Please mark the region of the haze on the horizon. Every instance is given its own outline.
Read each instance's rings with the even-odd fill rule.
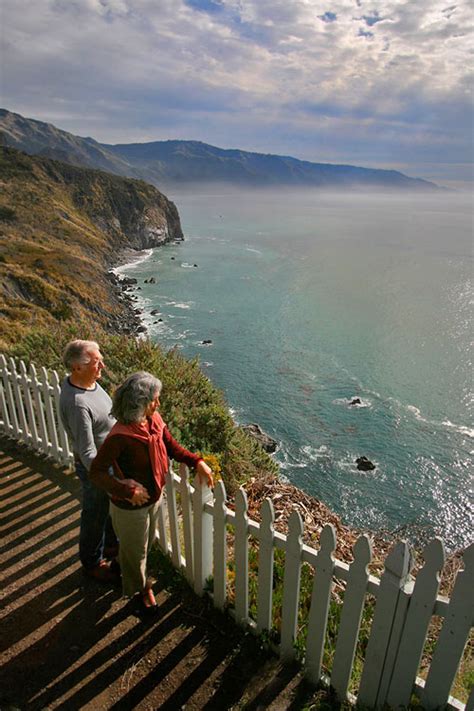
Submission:
[[[373,3],[367,0],[203,0],[36,0],[4,0],[2,4],[2,106],[25,116],[52,123],[62,129],[106,143],[125,143],[172,139],[199,140],[225,148],[289,155],[314,162],[344,163],[377,168],[391,168],[448,186],[468,186],[472,179],[473,115],[471,57],[473,16],[468,0],[381,0]]]

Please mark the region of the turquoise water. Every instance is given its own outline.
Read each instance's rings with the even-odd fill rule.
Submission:
[[[470,204],[461,196],[401,197],[266,192],[223,194],[199,191],[194,194],[172,195],[180,213],[186,242],[154,250],[146,260],[121,270],[139,279],[139,294],[151,338],[169,348],[177,345],[186,356],[199,355],[206,374],[224,391],[237,422],[257,422],[281,444],[276,456],[287,479],[336,510],[347,524],[370,529],[404,529],[411,540],[423,540],[438,532],[450,548],[465,545],[472,536],[472,510],[469,503],[474,429],[472,418],[471,304],[474,291],[472,280],[472,220]],[[373,472],[358,472],[354,460],[364,454],[378,466]],[[153,286],[142,282],[153,275],[158,282]],[[152,309],[159,309],[160,316],[148,315]],[[202,346],[203,339],[212,339],[212,345]],[[361,405],[348,404],[357,396]]]

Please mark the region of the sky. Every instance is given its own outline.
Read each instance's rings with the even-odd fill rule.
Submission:
[[[159,0],[1,0],[1,107],[44,121],[80,136],[89,136],[108,144],[173,139],[199,140],[216,146],[284,155],[317,162],[343,163],[380,168],[392,168],[451,187],[468,186],[472,180],[473,132],[472,61],[474,12],[466,0]]]

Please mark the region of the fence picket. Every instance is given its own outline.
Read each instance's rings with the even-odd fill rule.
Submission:
[[[359,689],[358,700],[359,704],[372,708],[379,704],[378,698],[384,672],[388,673],[386,659],[390,644],[393,626],[400,600],[401,591],[408,579],[413,563],[410,552],[406,543],[402,541],[395,545],[390,552],[385,562],[385,568],[378,591],[376,605]]]
[[[183,521],[183,530],[185,554],[185,573],[189,583],[193,584],[194,580],[193,565],[194,556],[193,545],[193,537],[192,533],[193,529],[192,516],[191,493],[191,487],[189,481],[189,472],[187,467],[184,463],[180,463],[179,468],[179,472],[181,481],[180,484],[181,506]]]
[[[21,432],[17,415],[11,381],[13,375],[10,371],[5,357],[2,354],[1,358],[2,370],[2,377],[6,403],[6,409],[7,407],[10,423],[10,427],[11,433],[17,440],[21,440]]]
[[[331,684],[341,702],[346,700],[358,638],[367,587],[367,582],[369,577],[368,566],[372,557],[371,540],[365,535],[361,535],[353,547],[354,560],[350,567],[349,577],[344,595],[344,600],[335,653],[331,674]]]
[[[435,538],[424,550],[423,555],[425,563],[422,569],[417,575],[415,587],[411,598],[395,665],[389,692],[387,698],[387,702],[391,707],[408,706],[415,681],[422,653],[425,640],[437,595],[440,581],[440,571],[444,563],[445,558],[444,547],[441,539]]]
[[[23,442],[28,443],[30,436],[25,412],[24,401],[23,401],[20,383],[20,377],[17,372],[15,360],[12,358],[9,359],[11,378],[10,376],[14,398],[16,411],[17,412],[20,428],[20,438]]]
[[[163,552],[168,556],[170,549],[166,527],[167,507],[166,496],[164,492],[162,494],[161,503],[158,512],[158,522],[157,539],[160,546]]]
[[[28,425],[29,433],[30,431],[32,445],[37,449],[39,448],[39,440],[37,427],[32,398],[31,395],[30,380],[29,380],[25,364],[21,359],[20,364],[20,377]]]
[[[38,378],[37,372],[34,364],[30,364],[30,374],[31,384],[35,406],[39,427],[39,433],[41,440],[39,443],[41,451],[45,454],[49,454],[50,450],[50,445],[48,436],[43,404],[42,397],[41,398],[42,385]]]
[[[218,481],[215,486],[214,493],[214,531],[213,536],[214,558],[214,603],[219,609],[223,610],[226,602],[227,571],[227,552],[226,529],[226,493],[224,485],[222,481]]]
[[[174,567],[180,571],[182,562],[181,555],[181,549],[179,535],[178,517],[176,499],[176,487],[172,469],[170,463],[165,479],[166,495],[168,507],[168,515],[171,544],[171,557]]]
[[[323,529],[320,538],[320,549],[317,556],[308,626],[306,654],[305,675],[312,683],[318,683],[320,679],[330,599],[333,582],[333,574],[335,562],[334,553],[336,546],[336,536],[334,526],[328,523]]]
[[[70,450],[67,435],[62,423],[60,416],[60,400],[61,386],[58,374],[55,370],[52,370],[50,380],[52,389],[52,393],[54,401],[54,406],[56,417],[55,419],[57,430],[61,455],[61,463],[67,466],[73,464],[73,456]]]
[[[271,499],[265,499],[261,508],[261,519],[259,536],[258,590],[257,615],[257,629],[260,633],[265,630],[270,630],[272,625],[272,604],[273,582],[274,546],[273,544],[274,528],[274,509]]]
[[[6,360],[3,354],[0,354],[0,363],[2,382],[2,387],[0,387],[0,404],[3,430],[9,435],[14,429],[10,416],[7,404],[6,393],[6,385],[8,382],[8,374]]]
[[[43,367],[41,368],[42,384],[42,391],[46,414],[46,418],[48,430],[48,439],[51,446],[51,451],[52,455],[56,460],[60,458],[59,446],[55,422],[53,404],[52,388],[50,385],[47,369]]]
[[[247,497],[243,487],[240,487],[235,498],[235,508],[236,512],[235,521],[235,613],[236,621],[240,624],[246,624],[248,617],[248,552],[249,548],[248,531]]]
[[[421,703],[425,708],[430,709],[441,707],[446,704],[449,694],[473,621],[474,597],[472,593],[474,585],[474,542],[463,553],[464,569],[458,573],[445,618],[432,659],[425,685],[421,697]]]
[[[282,619],[281,630],[280,656],[285,661],[292,661],[295,656],[294,644],[297,636],[297,625],[300,590],[302,542],[303,526],[302,518],[298,511],[294,510],[291,514],[288,523],[289,530],[286,543]]]
[[[205,505],[212,499],[212,490],[197,476],[195,480],[195,485],[193,497],[193,515],[194,537],[194,590],[199,596],[204,593],[206,581],[212,574],[212,556],[213,552],[212,545],[212,516],[204,510]]]

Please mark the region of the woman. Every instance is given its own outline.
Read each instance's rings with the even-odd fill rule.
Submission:
[[[213,486],[212,471],[203,459],[181,447],[172,437],[167,427],[157,410],[160,404],[159,397],[162,385],[158,379],[146,372],[137,372],[126,379],[116,391],[113,398],[112,415],[118,420],[99,449],[90,469],[90,479],[96,485],[106,490],[111,497],[110,512],[114,528],[119,539],[119,557],[124,595],[128,597],[138,594],[144,612],[156,612],[157,604],[151,586],[147,581],[146,566],[148,550],[155,537],[159,505],[168,467],[168,456],[193,468],[209,485]],[[112,465],[114,476],[110,476],[109,469]]]

